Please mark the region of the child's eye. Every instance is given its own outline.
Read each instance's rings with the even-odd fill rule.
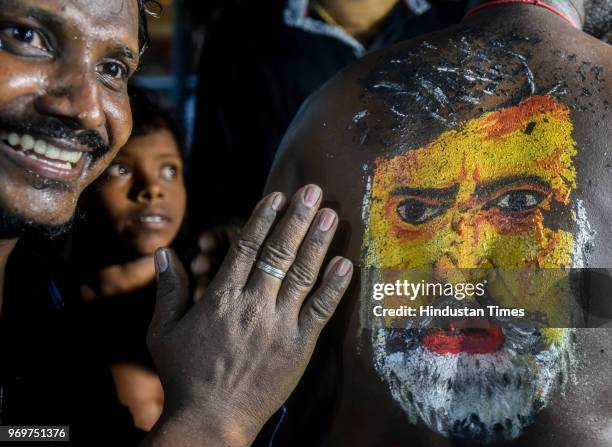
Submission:
[[[111,177],[121,177],[129,175],[129,170],[123,165],[119,163],[114,163],[107,169],[106,174]]]
[[[171,165],[166,165],[162,167],[162,177],[165,179],[170,180],[176,178],[178,174],[178,170],[175,166]]]

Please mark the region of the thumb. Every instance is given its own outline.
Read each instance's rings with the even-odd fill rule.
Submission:
[[[183,316],[187,309],[188,303],[188,282],[186,272],[180,261],[172,249],[162,248],[156,251],[155,256],[155,263],[157,275],[157,286],[156,303],[154,313],[150,327],[150,333],[155,334],[167,332]]]

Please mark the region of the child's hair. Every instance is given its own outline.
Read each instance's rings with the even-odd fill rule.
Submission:
[[[158,95],[154,92],[140,87],[130,86],[130,93],[133,122],[133,128],[131,137],[145,136],[163,129],[168,130],[172,135],[176,141],[180,156],[183,157],[185,148],[185,142],[183,130],[175,116],[173,111],[164,105]]]

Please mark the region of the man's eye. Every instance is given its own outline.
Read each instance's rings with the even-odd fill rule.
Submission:
[[[432,204],[416,199],[412,198],[404,201],[399,204],[396,209],[398,214],[403,221],[412,224],[418,224],[423,223],[436,217],[443,213],[446,207],[440,204]]]
[[[162,167],[162,176],[163,178],[168,180],[176,178],[178,174],[178,169],[174,166],[170,165],[166,165]]]
[[[112,165],[108,168],[106,172],[108,176],[113,177],[121,177],[129,175],[129,170],[124,166],[118,163]]]
[[[520,212],[529,211],[535,208],[545,197],[543,193],[531,190],[520,190],[516,191],[512,191],[502,196],[492,203],[492,205],[506,212]]]
[[[119,63],[115,62],[107,62],[102,64],[101,68],[102,74],[110,77],[114,79],[127,79],[128,75],[128,71],[126,67]]]
[[[21,43],[38,50],[47,50],[47,46],[44,39],[40,33],[29,27],[16,25],[14,26],[9,26],[2,29],[2,34],[7,35],[14,41]]]

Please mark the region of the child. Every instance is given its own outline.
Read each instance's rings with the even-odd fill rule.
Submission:
[[[82,203],[85,214],[84,225],[78,230],[79,252],[76,258],[82,275],[81,296],[84,306],[84,321],[94,346],[109,363],[120,401],[131,410],[136,427],[149,431],[161,413],[163,405],[163,391],[146,346],[146,331],[152,315],[155,298],[155,272],[153,254],[157,248],[173,244],[181,228],[185,213],[186,199],[181,151],[181,134],[170,115],[152,94],[138,90],[132,94],[132,111],[134,118],[134,128],[132,136],[100,179],[94,184]]]

